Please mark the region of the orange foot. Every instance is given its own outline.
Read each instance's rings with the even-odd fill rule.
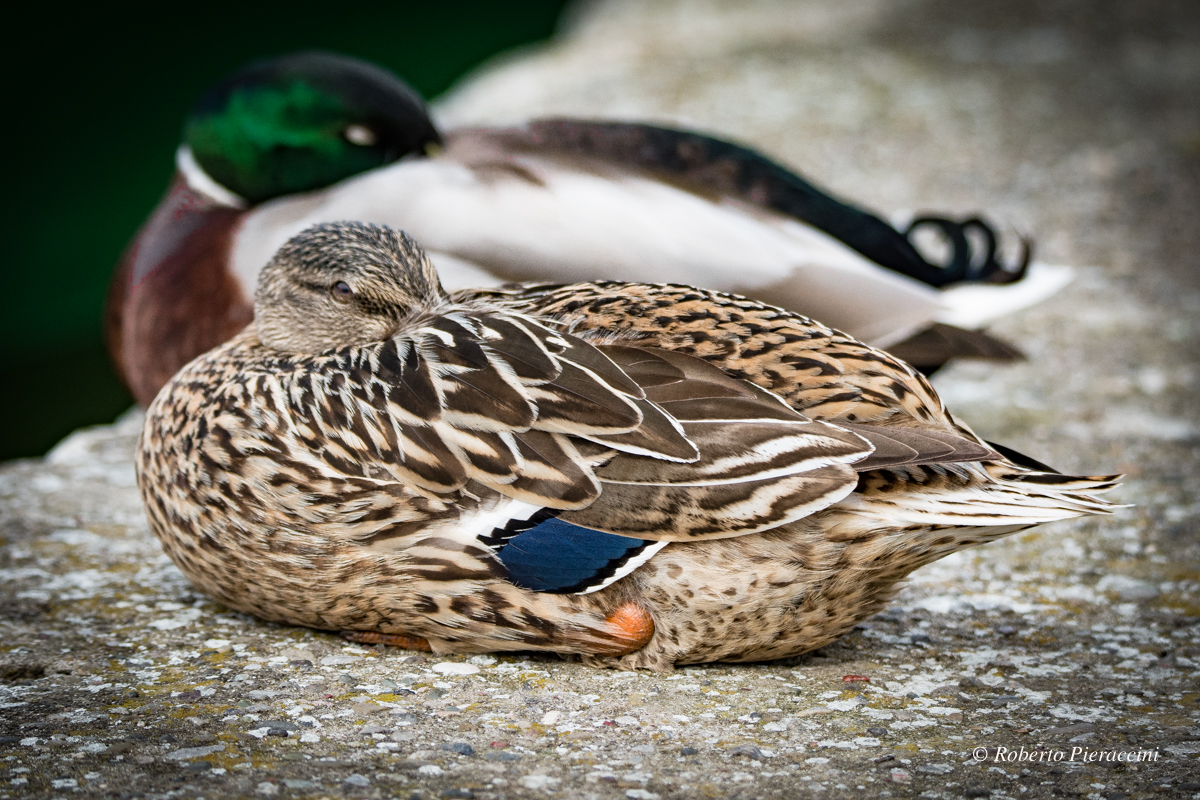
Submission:
[[[610,633],[615,640],[611,648],[605,648],[601,654],[611,656],[623,656],[641,649],[652,639],[655,629],[653,619],[645,609],[633,602],[626,602],[617,608],[605,618]]]
[[[357,643],[374,644],[379,644],[426,652],[431,652],[431,647],[427,639],[401,634],[393,634],[365,631],[343,631],[340,635],[346,639]]]

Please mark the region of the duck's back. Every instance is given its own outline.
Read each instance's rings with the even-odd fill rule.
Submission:
[[[524,313],[558,319],[578,335],[599,340],[633,339],[646,346],[675,350],[707,360],[733,377],[754,383],[775,393],[807,417],[830,422],[916,425],[960,433],[964,430],[952,419],[930,384],[916,369],[888,354],[810,318],[748,298],[681,285],[603,282],[565,285],[533,284],[502,290],[468,290],[457,295],[500,301]]]

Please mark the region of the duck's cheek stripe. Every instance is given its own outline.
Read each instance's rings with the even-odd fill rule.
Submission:
[[[584,528],[550,517],[509,539],[496,553],[507,570],[509,580],[516,585],[533,591],[563,594],[592,592],[605,587],[633,571],[661,549],[667,543],[625,537]]]

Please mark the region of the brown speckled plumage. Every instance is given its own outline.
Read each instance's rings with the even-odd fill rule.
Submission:
[[[435,652],[535,649],[578,654],[596,665],[666,669],[677,663],[778,658],[821,647],[885,605],[907,573],[952,552],[1045,521],[1108,510],[1093,494],[1112,486],[1112,478],[1076,478],[1021,467],[991,450],[947,412],[928,381],[901,361],[803,317],[746,299],[687,287],[612,283],[540,286],[445,296],[416,246],[377,227],[323,225],[264,270],[258,301],[304,309],[292,321],[257,310],[258,325],[186,366],[154,399],[139,446],[139,480],[153,528],[174,560],[197,587],[234,608],[271,619],[325,629],[396,633],[426,639]],[[513,585],[485,540],[463,532],[511,498],[560,509],[563,521],[669,543],[627,576],[588,594],[536,592]],[[344,274],[355,290],[350,310],[385,333],[340,334],[318,355],[295,350],[295,343],[349,328],[314,276],[332,282]],[[654,637],[636,652],[610,617],[630,603],[650,614]],[[747,442],[752,424],[764,432],[763,449]],[[653,497],[644,507],[628,507],[637,497]],[[345,263],[325,264],[332,249]]]

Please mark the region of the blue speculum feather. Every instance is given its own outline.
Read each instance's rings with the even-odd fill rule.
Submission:
[[[533,591],[553,593],[578,593],[603,584],[648,547],[658,544],[654,541],[625,537],[581,527],[550,517],[508,539],[496,554],[508,571],[510,581],[516,585]]]

